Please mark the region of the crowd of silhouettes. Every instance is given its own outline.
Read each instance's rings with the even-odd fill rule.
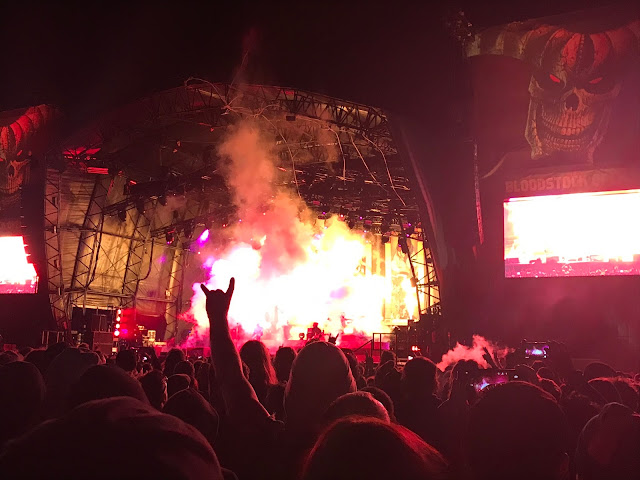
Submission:
[[[580,371],[573,368],[567,352],[558,347],[555,356],[533,362],[512,358],[514,375],[512,381],[478,390],[471,381],[485,371],[476,361],[460,360],[442,370],[426,357],[414,357],[401,366],[392,352],[385,350],[376,366],[370,356],[360,361],[354,353],[327,342],[313,341],[299,350],[282,346],[272,357],[263,343],[252,339],[237,350],[228,328],[227,313],[235,285],[232,279],[227,291],[204,289],[210,321],[211,358],[189,358],[177,347],[158,359],[151,349],[143,356],[133,348],[108,358],[84,345],[73,347],[58,343],[45,348],[0,352],[0,477],[5,478],[46,478],[279,479],[454,479],[595,480],[640,478],[640,379],[595,361]]]

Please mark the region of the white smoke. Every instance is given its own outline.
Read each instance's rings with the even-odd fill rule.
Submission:
[[[482,336],[476,334],[473,336],[471,348],[456,342],[455,347],[442,356],[441,361],[436,365],[442,372],[449,366],[461,360],[472,360],[476,362],[483,368],[488,368],[489,364],[485,358],[486,353],[485,348],[489,353],[497,362],[502,362],[511,349],[500,346],[488,340]]]
[[[313,236],[313,230],[309,224],[310,216],[305,204],[290,191],[277,191],[275,186],[278,158],[273,151],[273,144],[266,141],[257,125],[246,120],[233,128],[227,139],[219,148],[219,155],[227,161],[224,170],[227,183],[231,189],[239,220],[234,230],[236,241],[251,245],[261,250],[261,274],[266,276],[288,271],[306,258],[306,250]]]
[[[236,219],[224,232],[230,239],[228,244],[203,262],[211,274],[207,284],[210,288],[225,288],[230,276],[237,277],[236,290],[229,314],[232,325],[240,325],[249,336],[259,332],[270,333],[273,343],[296,337],[317,321],[326,333],[337,334],[342,328],[341,314],[361,323],[353,326],[353,331],[379,332],[384,291],[387,286],[383,277],[355,275],[365,254],[365,242],[360,234],[352,232],[344,222],[334,218],[320,222],[294,190],[277,187],[280,172],[277,168],[280,162],[272,137],[264,133],[257,122],[244,121],[231,128],[227,137],[218,150],[221,161],[220,169],[232,193],[232,201],[237,208]],[[204,337],[208,322],[204,310],[204,296],[196,283],[189,313],[185,317],[197,324],[193,337]]]

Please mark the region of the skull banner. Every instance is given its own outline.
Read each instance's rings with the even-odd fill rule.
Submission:
[[[475,35],[466,48],[467,56],[498,55],[522,60],[530,71],[528,108],[524,136],[530,147],[532,160],[550,157],[568,159],[573,163],[593,163],[595,152],[608,134],[614,110],[628,73],[637,67],[640,56],[640,20],[626,18],[613,24],[605,25],[603,19],[594,13],[590,15],[575,15],[563,18],[517,22],[484,30]]]
[[[9,112],[0,115],[0,218],[20,216],[19,208],[20,190],[30,179],[30,167],[34,142],[44,126],[50,121],[54,114],[54,110],[45,104],[35,107],[31,107],[20,113]]]

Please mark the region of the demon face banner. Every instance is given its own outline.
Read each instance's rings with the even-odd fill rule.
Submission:
[[[533,163],[547,159],[553,163],[623,163],[640,160],[633,152],[637,152],[638,125],[640,117],[638,106],[638,61],[640,57],[640,20],[631,12],[613,12],[598,10],[545,19],[517,22],[480,31],[467,46],[466,53],[471,58],[474,93],[486,97],[476,102],[476,108],[485,109],[475,114],[477,136],[490,131],[492,123],[495,129],[503,129],[502,133],[489,133],[478,143],[498,141],[486,149],[504,153],[514,146],[524,147],[515,135],[527,142]],[[494,60],[475,59],[494,55]],[[482,85],[486,82],[493,82],[493,86]],[[508,59],[501,62],[496,56]]]
[[[29,182],[31,164],[34,152],[46,149],[42,144],[43,130],[51,121],[55,114],[53,109],[45,104],[19,111],[4,112],[0,114],[0,220],[9,221],[20,217],[20,191]]]

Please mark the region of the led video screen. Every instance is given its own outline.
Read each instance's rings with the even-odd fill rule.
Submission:
[[[504,202],[504,256],[505,278],[639,275],[640,271],[640,189],[632,190],[582,193],[518,198],[511,198]]]
[[[0,294],[30,294],[37,293],[38,283],[38,277],[33,264],[29,263],[22,236],[5,236],[0,238]]]

